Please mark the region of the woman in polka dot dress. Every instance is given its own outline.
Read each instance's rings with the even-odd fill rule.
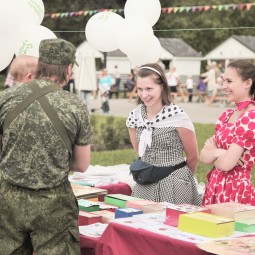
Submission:
[[[214,168],[209,172],[207,177],[208,181],[203,199],[203,205],[213,204],[225,202],[237,202],[249,205],[255,205],[255,191],[251,179],[251,172],[255,162],[255,103],[254,99],[255,89],[255,66],[247,60],[237,60],[228,64],[227,68],[223,76],[224,81],[222,89],[226,94],[230,102],[236,103],[236,109],[229,109],[224,112],[218,120],[216,124],[216,128],[214,136],[206,141],[204,147],[201,151],[200,156],[200,160],[206,164],[213,164]]]
[[[185,203],[190,204],[201,205],[201,198],[198,193],[193,175],[196,170],[199,155],[196,138],[193,125],[190,119],[184,111],[178,106],[170,102],[170,94],[165,74],[161,67],[157,64],[148,64],[140,67],[137,74],[137,83],[138,105],[129,115],[126,123],[129,130],[130,138],[134,149],[142,160],[153,165],[161,167],[176,166],[176,170],[171,173],[166,177],[158,181],[151,184],[136,184],[133,189],[133,196],[158,202],[168,202],[178,204]]]

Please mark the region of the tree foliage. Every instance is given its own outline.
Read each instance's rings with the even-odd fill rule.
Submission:
[[[211,9],[207,11],[198,12],[186,11],[168,14],[169,13],[162,13],[159,20],[153,28],[157,37],[175,37],[183,39],[195,49],[203,54],[205,54],[232,35],[255,35],[255,30],[246,28],[234,29],[236,27],[253,27],[254,21],[253,15],[255,7],[253,5],[249,11],[238,8],[234,11],[232,9],[219,11]],[[73,42],[76,46],[85,40],[85,27],[88,20],[91,16],[76,16],[53,19],[45,17],[42,24],[53,31],[62,31],[60,32],[55,32],[57,36]],[[64,1],[61,4],[59,0],[44,0],[45,9],[45,13],[74,12],[82,10],[87,10],[120,9],[124,9],[126,0],[109,0],[105,1],[99,0],[86,0],[88,1],[77,0]],[[183,1],[177,0],[161,0],[161,7],[199,6],[226,4],[240,4],[241,0],[209,0],[200,0],[198,5],[198,0],[187,0]],[[65,31],[74,31],[72,32],[63,32]]]

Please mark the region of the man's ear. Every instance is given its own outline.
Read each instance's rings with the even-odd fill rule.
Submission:
[[[67,69],[67,73],[68,75],[72,75],[73,71],[73,64],[69,64]]]
[[[28,73],[27,76],[27,80],[30,81],[33,79],[33,75],[30,73]]]

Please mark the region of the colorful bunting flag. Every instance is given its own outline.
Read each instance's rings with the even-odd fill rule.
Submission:
[[[210,10],[216,10],[220,11],[224,10],[227,11],[231,10],[235,11],[239,9],[240,11],[244,10],[248,11],[253,7],[251,6],[255,6],[255,3],[242,3],[238,4],[222,4],[218,5],[194,6],[190,6],[170,7],[166,7],[162,8],[162,13],[165,14],[175,14],[184,12],[185,9],[187,14],[189,11],[196,12],[200,12],[204,11],[208,12]],[[92,15],[99,12],[105,11],[117,13],[123,13],[125,9],[101,9],[99,10],[83,10],[75,12],[69,12],[57,13],[45,14],[45,17],[49,17],[52,19],[67,17],[82,16]]]

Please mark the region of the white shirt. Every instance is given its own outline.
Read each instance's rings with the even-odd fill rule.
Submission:
[[[175,72],[171,73],[169,72],[167,75],[167,79],[169,87],[170,86],[177,86],[179,77],[178,73]]]
[[[193,89],[193,83],[194,83],[192,79],[190,78],[189,77],[186,81],[187,90],[188,89]]]

